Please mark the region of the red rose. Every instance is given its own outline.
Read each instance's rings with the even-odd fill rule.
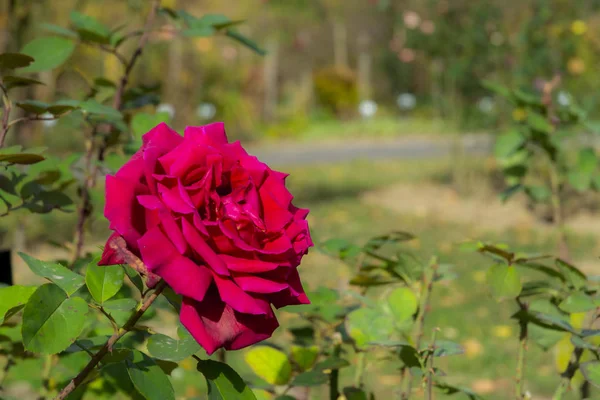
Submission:
[[[180,317],[182,323],[210,355],[220,347],[232,350],[242,348],[270,337],[279,324],[270,305],[280,308],[287,305],[308,303],[297,270],[302,257],[312,245],[306,218],[308,210],[292,206],[292,196],[285,186],[286,174],[272,170],[255,157],[248,155],[239,142],[228,143],[222,122],[199,127],[187,127],[183,138],[164,123],[159,125],[143,136],[143,147],[113,176],[107,176],[105,216],[110,222],[110,228],[115,231],[109,240],[116,236],[123,236],[129,250],[140,257],[150,271],[164,279],[183,299]],[[111,265],[125,262],[107,245],[99,265]]]

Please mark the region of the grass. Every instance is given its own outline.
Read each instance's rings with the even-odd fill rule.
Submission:
[[[453,264],[459,277],[450,283],[438,286],[434,289],[431,313],[426,328],[427,336],[436,327],[440,327],[440,337],[462,343],[467,354],[440,359],[438,366],[448,373],[447,379],[453,383],[471,387],[492,400],[511,398],[513,391],[513,378],[517,360],[518,326],[509,316],[517,309],[510,303],[498,303],[491,298],[484,281],[489,261],[479,255],[460,252],[453,244],[469,238],[507,243],[523,251],[540,252],[554,252],[553,235],[543,235],[527,228],[519,227],[506,230],[482,232],[478,227],[456,221],[446,222],[414,214],[403,214],[361,199],[363,193],[401,183],[418,184],[452,184],[452,170],[455,160],[445,159],[432,161],[397,161],[363,162],[326,166],[295,167],[286,170],[292,174],[288,180],[296,205],[312,209],[309,217],[314,240],[317,244],[331,237],[339,237],[361,244],[372,236],[395,230],[403,230],[415,233],[420,238],[408,244],[408,249],[425,258],[437,253],[441,262]],[[305,259],[300,269],[301,276],[307,288],[314,289],[321,285],[337,288],[343,287],[352,273],[350,268],[313,250]],[[527,388],[537,399],[549,398],[557,383],[553,352],[544,352],[532,344],[527,359]],[[369,354],[369,362],[365,376],[367,387],[374,390],[377,399],[393,398],[398,381],[397,363],[373,360],[379,353]],[[204,389],[204,383],[195,370],[194,363],[183,361],[172,378],[179,397],[189,399],[199,398]],[[469,182],[475,188],[461,188],[462,192],[473,193],[490,184],[484,180],[488,175],[484,159],[470,159],[461,163],[461,168],[470,174]],[[593,253],[596,245],[595,237],[579,236],[573,239],[575,256]],[[247,380],[257,380],[243,361],[243,352],[230,352],[227,359]],[[296,316],[283,310],[277,313],[283,327],[296,323]],[[341,371],[342,384],[350,384],[355,370],[351,367]],[[286,341],[281,328],[272,341],[278,343]],[[312,394],[314,400],[326,397],[316,389]],[[26,366],[31,370],[36,370],[38,364]],[[398,198],[398,202],[410,200]],[[438,399],[446,398],[439,394]]]
[[[459,131],[452,122],[433,118],[390,116],[383,116],[370,119],[355,118],[351,120],[329,119],[312,120],[308,123],[301,123],[301,129],[295,129],[287,125],[279,127],[273,126],[266,130],[273,133],[263,139],[267,142],[271,140],[280,141],[282,136],[301,142],[314,142],[348,140],[359,140],[390,139],[407,136],[434,136],[459,134]]]

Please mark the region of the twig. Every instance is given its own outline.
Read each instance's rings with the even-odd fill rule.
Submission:
[[[8,97],[6,89],[1,79],[0,80],[0,88],[3,93],[2,98],[4,111],[3,109],[2,126],[2,130],[0,133],[0,149],[4,146],[5,139],[9,129],[10,129],[9,120],[10,113],[12,108],[12,103]]]
[[[128,82],[129,76],[149,39],[150,29],[155,19],[158,10],[160,6],[160,0],[154,0],[144,26],[144,32],[140,38],[136,49],[127,63],[124,63],[125,70],[120,80],[113,100],[112,107],[117,110],[121,110],[124,92]],[[88,211],[91,206],[90,201],[89,190],[95,186],[99,167],[97,162],[92,168],[85,168],[89,179],[86,179],[82,188],[82,195],[81,204],[79,208],[76,235],[76,243],[74,257],[74,261],[81,257],[85,239],[84,231],[85,223],[90,214]],[[105,140],[97,149],[97,160],[102,162],[108,144]],[[87,152],[85,158],[85,164],[90,165],[94,154],[93,150]],[[99,131],[103,134],[108,134],[111,128],[109,124],[104,124]],[[98,132],[94,132],[91,139],[92,145],[95,141],[95,137]]]
[[[520,344],[517,365],[515,381],[516,383],[516,390],[515,395],[517,400],[521,400],[525,398],[524,389],[524,381],[525,371],[526,355],[528,347],[528,322],[524,318],[519,321],[520,331],[519,340],[520,338]],[[527,304],[521,302],[521,300],[517,298],[517,303],[522,311],[527,311]]]
[[[562,400],[563,396],[567,391],[570,385],[571,380],[579,368],[579,362],[583,352],[583,348],[576,348],[573,352],[572,357],[565,371],[561,375],[562,379],[553,396],[552,400]]]
[[[11,367],[16,364],[13,359],[12,355],[8,354],[10,355],[7,355],[7,361],[5,365],[1,371],[0,372],[0,394],[4,388],[4,384],[9,372]]]
[[[429,311],[432,290],[438,267],[438,262],[437,257],[433,257],[429,265],[424,271],[422,279],[421,299],[417,321],[415,335],[415,349],[419,350],[421,346],[424,334],[424,329],[426,317]],[[412,389],[412,377],[409,371],[405,368],[402,375],[401,386],[402,387],[405,379],[407,379],[407,388],[401,392],[401,400],[409,400]]]
[[[339,369],[333,369],[330,374],[329,381],[329,389],[330,397],[329,395],[330,400],[337,400],[340,395],[339,390]],[[333,357],[339,357],[341,350],[341,343],[335,343],[333,353]]]
[[[366,362],[366,352],[362,351],[358,353],[358,357],[356,369],[354,379],[354,386],[358,388],[362,388],[363,384],[363,376],[365,368]]]
[[[156,286],[154,292],[147,298],[139,309],[132,315],[121,329],[110,337],[104,345],[94,356],[83,369],[68,385],[64,387],[55,400],[60,400],[64,399],[80,385],[93,370],[107,353],[111,351],[113,346],[126,334],[133,329],[137,322],[157,298],[166,286],[166,284],[161,280]]]
[[[223,349],[219,349],[217,352],[217,357],[220,362],[225,363],[226,363],[226,351]]]
[[[429,349],[430,350],[429,359],[429,370],[427,375],[426,400],[433,400],[433,386],[434,364],[435,354],[437,333],[439,330],[439,328],[434,328],[432,335],[432,342]]]

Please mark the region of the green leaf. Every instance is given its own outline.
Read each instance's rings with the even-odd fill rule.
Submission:
[[[502,96],[506,98],[510,98],[511,96],[511,91],[505,86],[499,83],[494,82],[489,80],[484,80],[481,82],[483,87],[489,90],[498,95]]]
[[[55,116],[58,116],[66,113],[67,112],[74,110],[79,108],[79,107],[67,105],[63,105],[57,104],[59,105],[50,105],[47,109],[47,111]]]
[[[183,360],[199,351],[201,347],[191,335],[184,327],[180,326],[178,330],[179,341],[168,336],[161,334],[152,335],[148,341],[147,347],[150,354],[154,357],[163,360],[178,362]]]
[[[144,134],[148,132],[162,122],[167,123],[170,121],[170,115],[166,112],[161,112],[153,115],[146,113],[139,113],[135,114],[131,121],[131,127],[132,131],[136,136],[140,137]]]
[[[77,33],[71,30],[57,25],[45,23],[43,23],[42,25],[41,23],[41,28],[49,32],[75,39],[77,38]]]
[[[411,289],[404,287],[399,287],[390,293],[387,298],[388,304],[396,322],[404,322],[410,320],[417,311],[418,307],[418,300],[414,293]]]
[[[348,314],[346,320],[346,329],[350,336],[355,342],[357,347],[362,348],[366,347],[369,343],[388,340],[393,332],[394,328],[394,321],[380,309],[364,307],[353,311]]]
[[[198,27],[194,27],[182,30],[181,34],[186,37],[209,37],[215,34],[215,32],[216,32],[214,28],[210,26],[196,26]]]
[[[91,16],[80,13],[76,11],[71,11],[70,16],[71,22],[78,32],[83,41],[89,41],[104,44],[109,44],[110,42],[109,38],[111,34],[110,29],[95,18]]]
[[[208,387],[208,400],[228,400],[232,399],[241,400],[256,400],[255,396],[242,379],[231,367],[226,364],[211,360],[203,360],[198,362],[197,369],[205,376]]]
[[[113,297],[122,288],[124,277],[124,272],[120,265],[104,266],[98,266],[97,264],[101,258],[97,257],[87,267],[85,278],[86,284],[90,293],[97,302],[101,304]]]
[[[34,85],[44,85],[43,83],[37,80],[29,78],[16,76],[3,76],[3,81],[7,90],[17,87],[22,87]]]
[[[66,292],[66,294],[70,296],[85,284],[84,277],[57,263],[54,263],[38,260],[24,253],[18,253],[25,262],[34,273],[39,276],[47,279],[54,283]]]
[[[116,312],[130,311],[134,309],[138,305],[137,301],[131,298],[123,298],[121,299],[115,299],[106,301],[103,303],[103,307],[107,312],[118,311]]]
[[[0,325],[4,323],[4,320],[9,318],[23,308],[32,294],[36,291],[36,287],[32,286],[24,286],[14,285],[0,288]]]
[[[550,191],[547,187],[543,186],[535,185],[530,185],[525,187],[525,191],[529,198],[536,202],[543,202],[549,199],[551,195]]]
[[[125,361],[128,374],[134,386],[141,395],[148,400],[175,400],[174,390],[168,377],[152,358],[141,352],[136,350],[132,350],[129,357]]]
[[[586,284],[587,279],[586,275],[574,266],[563,260],[557,258],[556,265],[563,274],[570,285],[576,289],[582,289]]]
[[[50,105],[44,102],[35,100],[26,100],[15,103],[18,107],[26,111],[37,115],[45,113]]]
[[[46,158],[38,154],[34,154],[23,153],[19,154],[0,154],[0,162],[5,162],[13,164],[20,164],[25,165],[34,164],[42,161]]]
[[[301,373],[294,378],[291,384],[293,386],[309,387],[316,386],[320,386],[328,382],[329,376],[321,371],[317,370],[313,370]]]
[[[540,132],[546,133],[546,134],[550,133],[554,130],[554,126],[548,121],[546,117],[536,112],[530,110],[527,115],[527,124],[534,130]]]
[[[526,140],[525,136],[522,133],[515,129],[516,130],[511,130],[501,135],[496,139],[496,143],[494,149],[494,153],[497,158],[505,158],[512,155],[524,145]]]
[[[10,69],[21,68],[29,66],[35,60],[30,56],[25,54],[17,53],[2,53],[0,56],[0,69]]]
[[[290,363],[286,354],[274,348],[267,346],[256,346],[247,351],[244,356],[245,361],[251,368],[255,374],[267,382],[273,385],[282,385],[288,383],[291,378],[292,369]]]
[[[141,277],[140,276],[137,271],[134,270],[134,269],[127,265],[121,265],[129,279],[132,283],[140,292],[141,294],[144,290],[144,284]],[[166,298],[171,293],[165,294],[164,290],[163,289],[163,294]],[[179,299],[179,303],[181,303],[181,299]],[[175,293],[171,291],[173,294]]]
[[[513,266],[509,266],[502,264],[495,264],[488,270],[487,277],[487,281],[491,288],[494,297],[499,300],[510,298],[515,298],[520,294],[522,287],[520,275],[517,269]]]
[[[457,386],[451,385],[447,383],[438,381],[434,381],[434,386],[443,393],[449,395],[458,394],[460,393],[466,395],[469,400],[483,400],[483,398],[468,388]]]
[[[580,369],[586,380],[593,385],[600,388],[600,361],[590,361],[581,364]]]
[[[227,36],[252,50],[258,54],[263,56],[266,55],[266,51],[261,48],[254,42],[238,32],[233,30],[228,29],[226,32],[226,36]]]
[[[594,173],[597,169],[598,161],[595,151],[591,148],[585,148],[579,151],[577,163],[573,169],[568,174],[569,183],[578,191],[585,191],[590,189]]]
[[[182,297],[174,292],[170,287],[166,287],[163,291],[162,293],[178,314],[181,311]]]
[[[591,297],[586,294],[582,292],[574,292],[559,304],[559,308],[564,311],[568,313],[577,313],[586,312],[595,309],[596,305]]]
[[[366,392],[359,388],[353,387],[347,387],[343,389],[343,393],[346,399],[347,400],[368,400]]]
[[[302,372],[309,369],[313,366],[317,359],[319,354],[319,349],[317,346],[303,347],[305,346],[291,345],[291,358],[300,368]]]
[[[443,357],[455,355],[459,355],[464,353],[464,348],[459,344],[451,341],[445,340],[436,340],[434,347],[433,355],[436,357]]]
[[[32,57],[35,59],[32,64],[20,70],[25,73],[38,72],[54,69],[64,63],[71,55],[75,48],[75,43],[67,38],[59,37],[42,37],[33,40],[25,45],[22,50],[23,53]]]
[[[80,105],[81,109],[87,113],[104,117],[113,120],[121,120],[123,117],[121,113],[117,110],[109,106],[103,105],[92,99],[84,101]]]
[[[88,306],[82,298],[76,297],[68,298],[64,291],[54,284],[43,284],[31,296],[24,310],[22,328],[23,343],[26,350],[37,353],[54,354],[61,352],[75,341],[84,328]]]
[[[369,251],[374,251],[378,250],[385,245],[390,244],[394,244],[413,240],[416,237],[412,234],[407,232],[399,231],[394,231],[388,234],[374,237],[369,240],[364,246],[364,250]]]
[[[500,198],[502,202],[505,202],[513,196],[525,188],[522,184],[516,184],[509,187],[500,193]]]

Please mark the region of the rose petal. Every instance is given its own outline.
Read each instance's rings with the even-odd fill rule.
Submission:
[[[229,272],[225,263],[210,247],[198,232],[193,225],[188,222],[184,217],[181,221],[182,222],[183,234],[189,244],[203,260],[206,265],[212,269],[218,274],[228,276]]]
[[[224,278],[214,273],[214,279],[217,285],[220,297],[223,301],[236,311],[247,314],[266,314],[269,312],[270,308],[267,302],[261,299],[255,298],[246,293],[229,278]]]
[[[169,127],[165,123],[161,123],[144,135],[142,138],[144,144],[143,149],[144,172],[148,184],[152,193],[156,195],[155,186],[155,182],[153,174],[157,173],[157,169],[158,165],[157,161],[160,157],[169,152],[183,142],[183,137]]]
[[[104,210],[104,215],[110,222],[110,229],[117,231],[133,249],[137,249],[137,241],[146,230],[146,211],[137,201],[136,197],[147,193],[148,189],[143,185],[119,178],[115,176],[108,175],[106,178],[106,202]]]
[[[251,275],[244,275],[234,274],[233,278],[235,282],[243,291],[257,293],[276,293],[288,288],[288,284],[267,279],[262,277]]]
[[[183,214],[188,214],[193,212],[196,210],[182,198],[178,187],[171,189],[160,183],[157,185],[159,194],[161,199],[167,208],[173,211]]]
[[[204,142],[208,144],[217,145],[223,145],[228,143],[228,141],[224,127],[224,122],[215,122],[204,126],[194,127],[186,127],[183,135],[187,138],[199,139]]]
[[[159,218],[162,226],[167,236],[170,240],[176,247],[180,254],[184,254],[188,248],[187,243],[182,233],[179,225],[172,215],[167,211],[163,211],[159,213]]]
[[[157,196],[151,195],[140,195],[136,197],[137,201],[145,208],[151,210],[158,210],[164,208],[164,205]]]
[[[290,305],[310,304],[310,301],[304,292],[297,269],[292,269],[289,274],[287,279],[288,279],[289,288],[279,292],[268,295],[268,300],[277,308],[279,308]]]
[[[163,278],[172,289],[177,293],[181,295],[186,296],[198,301],[202,301],[213,280],[212,273],[205,267],[197,264],[185,257],[178,255],[178,256],[159,266],[154,268],[153,272]]]
[[[167,264],[173,259],[180,255],[178,251],[171,241],[164,235],[160,228],[154,227],[145,233],[138,241],[140,251],[142,260],[150,271],[154,272],[155,268],[160,268],[162,265]]]
[[[250,259],[239,258],[228,255],[223,254],[219,257],[226,263],[228,269],[232,271],[240,272],[245,273],[260,273],[274,270],[279,267],[279,264],[275,263],[258,260]]]
[[[237,350],[269,338],[274,330],[278,327],[278,323],[272,311],[265,315],[248,315],[237,313],[229,306],[222,302],[213,286],[209,291],[202,302],[198,302],[186,297],[183,298],[180,319],[182,323],[195,339],[206,351],[210,355],[222,346],[228,350]]]

